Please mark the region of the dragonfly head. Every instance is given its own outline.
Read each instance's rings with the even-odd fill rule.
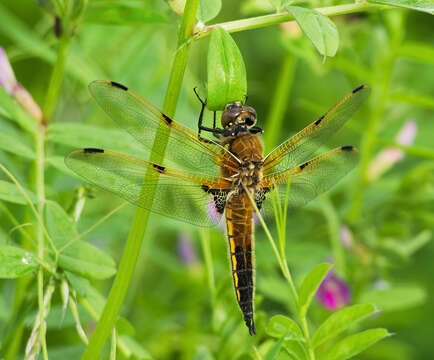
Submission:
[[[222,115],[221,122],[223,128],[237,134],[248,131],[254,127],[257,120],[257,116],[256,112],[252,107],[243,105],[243,103],[239,101],[227,104]]]

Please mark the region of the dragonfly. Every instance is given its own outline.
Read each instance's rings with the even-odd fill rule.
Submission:
[[[239,100],[225,106],[221,118],[221,127],[217,127],[215,111],[213,127],[203,126],[203,118],[206,102],[198,97],[202,104],[197,132],[177,122],[132,90],[121,84],[106,80],[96,80],[89,85],[90,92],[102,109],[145,148],[151,159],[156,157],[165,160],[157,162],[99,148],[85,148],[71,152],[64,160],[67,166],[90,183],[115,194],[131,203],[155,213],[203,227],[216,226],[215,219],[209,214],[210,204],[220,217],[225,217],[233,282],[236,298],[250,335],[256,334],[254,319],[254,246],[253,219],[256,207],[259,211],[270,202],[267,198],[272,191],[287,205],[290,211],[299,208],[329,189],[355,167],[359,158],[358,150],[350,145],[338,147],[315,157],[314,153],[353,115],[366,99],[370,91],[369,86],[361,85],[348,94],[326,113],[281,144],[265,156],[261,139],[262,130],[257,124],[256,110]],[[202,137],[202,131],[214,136]],[[290,180],[290,192],[286,190]]]

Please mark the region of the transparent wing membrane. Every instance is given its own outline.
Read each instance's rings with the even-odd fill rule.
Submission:
[[[161,156],[164,160],[163,165],[176,165],[191,172],[215,176],[219,175],[220,158],[222,153],[230,154],[226,158],[225,166],[237,168],[238,161],[225,149],[215,142],[207,143],[199,140],[197,134],[164,115],[160,110],[131,90],[119,84],[108,81],[101,80],[92,82],[89,86],[90,92],[103,109],[118,125],[126,130],[147,149]],[[166,148],[163,154],[162,148]],[[153,147],[155,141],[157,146]]]
[[[193,174],[166,168],[147,161],[115,152],[96,149],[75,150],[65,158],[66,165],[85,179],[101,188],[114,193],[132,203],[150,211],[200,226],[211,226],[216,225],[207,212],[212,196],[204,190],[208,188],[225,190],[229,184],[219,177],[198,176]]]
[[[370,90],[366,85],[362,85],[347,95],[327,112],[317,120],[283,143],[266,156],[264,163],[264,173],[265,175],[277,172],[297,166],[310,159],[316,150],[330,139],[357,110],[363,103],[369,95]]]
[[[270,175],[264,176],[263,183],[264,187],[277,192],[281,202],[282,206],[285,202],[287,187],[287,182],[290,181],[290,185],[288,201],[288,209],[291,211],[303,206],[333,186],[338,182],[357,165],[359,158],[359,153],[353,146],[343,146],[335,149],[293,168]],[[268,215],[273,213],[271,201],[271,194],[267,194],[269,199],[265,202],[265,211]]]

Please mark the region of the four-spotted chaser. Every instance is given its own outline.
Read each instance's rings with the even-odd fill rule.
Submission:
[[[210,201],[220,215],[225,214],[234,287],[237,300],[250,334],[255,334],[253,311],[254,283],[253,219],[254,208],[250,198],[254,199],[258,209],[262,208],[269,192],[275,190],[282,200],[289,196],[286,203],[292,209],[302,206],[334,185],[358,163],[358,151],[352,146],[341,146],[312,159],[314,152],[332,136],[353,114],[369,95],[369,88],[363,84],[347,95],[324,115],[284,142],[264,158],[260,136],[262,129],[256,126],[257,116],[255,110],[239,101],[226,105],[221,118],[221,128],[216,127],[215,120],[212,128],[203,126],[202,121],[205,105],[203,100],[197,132],[177,123],[133,91],[118,83],[107,81],[94,81],[89,87],[92,95],[107,114],[146,148],[149,152],[153,151],[165,161],[159,164],[104,149],[88,148],[71,152],[65,160],[67,166],[91,183],[116,194],[130,202],[151,211],[200,226],[216,225],[206,210]],[[219,140],[204,139],[200,131],[209,131]],[[288,196],[286,184],[290,181],[290,191]]]

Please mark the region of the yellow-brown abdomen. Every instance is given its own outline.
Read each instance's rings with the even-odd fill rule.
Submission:
[[[228,200],[226,206],[226,219],[233,278],[237,301],[243,314],[245,321],[251,335],[255,334],[255,329],[253,317],[254,274],[253,239],[253,207],[248,196],[244,191],[240,193],[232,195]]]

